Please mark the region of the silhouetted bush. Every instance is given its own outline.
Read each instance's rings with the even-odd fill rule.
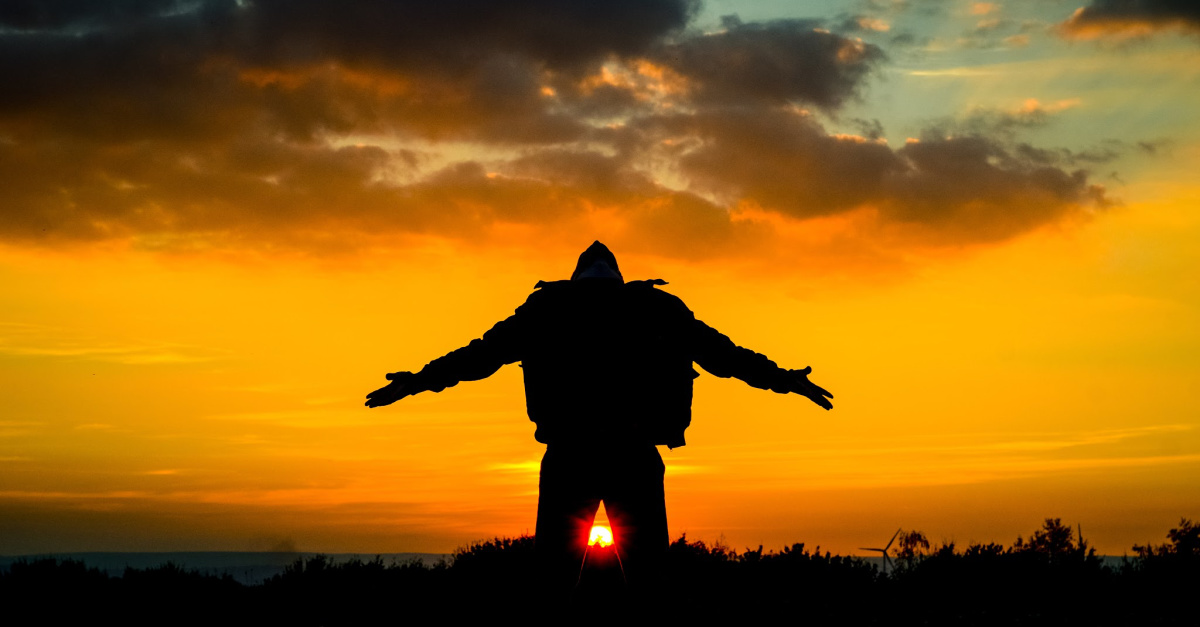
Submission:
[[[1186,562],[1195,565],[1195,560],[1200,560],[1200,526],[1183,517],[1178,528],[1173,528],[1166,534],[1171,543],[1154,546],[1150,545],[1142,546],[1136,545],[1132,548],[1138,555],[1142,562],[1154,563],[1164,561],[1176,561],[1180,563]]]
[[[905,531],[901,530],[897,536],[895,560],[903,567],[911,567],[927,555],[931,547],[930,543],[926,536],[920,531]]]
[[[1018,537],[1010,549],[994,543],[970,545],[960,554],[952,543],[926,554],[904,562],[886,585],[898,606],[913,608],[912,600],[936,590],[936,601],[922,606],[919,611],[925,622],[935,624],[1003,625],[1014,624],[1104,624],[1111,606],[1113,575],[1082,539],[1058,519],[1046,519],[1042,527],[1026,539]]]
[[[17,561],[0,578],[0,596],[12,607],[36,607],[40,622],[93,623],[104,616],[120,624],[225,625],[365,625],[421,622],[452,623],[516,619],[528,624],[609,622],[624,614],[699,623],[802,622],[820,625],[1187,625],[1195,604],[1191,601],[1200,578],[1200,527],[1185,519],[1167,534],[1168,544],[1134,547],[1134,556],[1115,569],[1107,568],[1077,532],[1056,519],[1046,519],[1041,528],[1008,546],[973,543],[961,551],[951,542],[934,548],[920,531],[905,531],[898,538],[895,570],[887,573],[862,558],[837,556],[798,544],[777,551],[749,550],[739,553],[726,546],[679,538],[666,551],[659,576],[641,595],[627,594],[621,576],[581,578],[586,594],[573,595],[570,602],[546,607],[531,536],[475,542],[454,552],[451,561],[428,566],[416,561],[386,565],[381,559],[335,562],[324,556],[301,559],[259,586],[244,586],[229,578],[202,574],[170,563],[151,569],[127,569],[122,577],[111,577],[76,560]]]

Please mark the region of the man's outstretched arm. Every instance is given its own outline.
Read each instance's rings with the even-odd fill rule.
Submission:
[[[469,344],[431,362],[417,373],[404,371],[386,374],[386,378],[391,381],[388,385],[368,394],[365,405],[370,408],[388,405],[406,397],[425,391],[439,392],[462,381],[480,380],[493,374],[502,366],[519,360],[520,332],[522,322],[518,317],[522,314],[518,313],[497,324],[480,339],[474,340]]]
[[[808,380],[807,376],[811,371],[811,366],[800,370],[785,370],[764,355],[736,345],[731,339],[696,319],[692,331],[694,352],[693,360],[707,371],[719,377],[735,377],[756,388],[767,389],[780,393],[795,393],[806,397],[827,410],[832,409],[832,394]]]

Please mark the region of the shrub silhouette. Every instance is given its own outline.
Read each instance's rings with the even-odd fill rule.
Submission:
[[[897,537],[895,561],[901,568],[910,568],[927,555],[931,546],[926,536],[921,531],[906,531],[902,530]]]
[[[1156,595],[1163,604],[1173,603],[1183,605],[1184,601],[1194,598],[1200,565],[1200,527],[1184,517],[1178,526],[1167,533],[1168,543],[1155,546],[1149,545],[1132,547],[1137,557],[1127,562],[1122,570],[1129,588],[1139,595]],[[1189,602],[1187,611],[1194,613],[1194,603]]]
[[[1195,560],[1200,559],[1200,527],[1187,518],[1182,518],[1178,528],[1173,528],[1166,534],[1171,543],[1154,546],[1148,545],[1142,546],[1134,545],[1133,549],[1142,560],[1169,559],[1177,559],[1181,561]]]
[[[1040,556],[1052,563],[1074,563],[1082,561],[1097,561],[1094,549],[1089,549],[1080,532],[1077,542],[1072,528],[1062,524],[1059,518],[1046,518],[1042,529],[1034,532],[1027,541],[1019,536],[1013,544],[1013,553]]]
[[[419,562],[385,563],[381,558],[336,562],[324,555],[299,559],[280,574],[255,587],[169,564],[149,569],[127,569],[122,577],[111,577],[76,560],[19,560],[0,576],[0,597],[15,605],[39,608],[46,622],[91,623],[101,616],[114,617],[120,624],[233,625],[350,625],[517,620],[527,623],[563,623],[565,609],[573,622],[608,621],[624,615],[705,623],[741,623],[771,620],[844,625],[1038,625],[1109,624],[1174,625],[1194,611],[1193,594],[1200,581],[1200,528],[1185,518],[1167,534],[1166,544],[1134,546],[1134,556],[1118,568],[1108,569],[1076,532],[1057,519],[1046,519],[1040,529],[1008,546],[974,543],[961,550],[950,542],[933,549],[923,532],[906,531],[900,550],[902,567],[886,575],[865,559],[832,555],[799,543],[773,552],[750,548],[740,553],[724,545],[680,538],[669,545],[654,596],[635,603],[619,595],[589,594],[573,606],[549,611],[539,603],[532,537],[525,536],[476,542],[456,550],[450,561],[427,566]],[[594,578],[602,586],[620,580]]]

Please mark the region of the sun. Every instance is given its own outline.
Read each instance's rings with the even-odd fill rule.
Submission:
[[[592,527],[590,534],[589,545],[597,545],[601,547],[606,547],[613,544],[613,537],[610,529],[605,526],[597,525]]]

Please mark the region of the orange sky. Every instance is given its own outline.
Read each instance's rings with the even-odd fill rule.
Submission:
[[[16,88],[0,104],[0,514],[0,554],[96,550],[448,551],[475,539],[533,531],[539,455],[515,366],[488,379],[367,411],[362,398],[390,371],[414,369],[478,336],[524,301],[537,280],[566,278],[582,248],[598,237],[613,249],[627,278],[663,278],[703,321],[787,367],[813,366],[812,380],[835,393],[834,411],[704,374],[697,382],[688,446],[665,453],[670,532],[745,548],[802,542],[845,554],[886,540],[897,527],[922,530],[933,540],[1010,542],[1052,516],[1081,528],[1104,554],[1159,540],[1180,517],[1200,518],[1200,286],[1198,279],[1200,128],[1194,122],[1200,49],[1192,35],[1200,16],[1146,19],[1025,3],[950,3],[923,17],[896,3],[863,3],[852,16],[815,1],[764,15],[762,5],[711,2],[698,9],[666,0],[605,18],[642,27],[623,40],[590,26],[565,3],[551,33],[519,31],[538,2],[505,3],[502,13],[426,23],[469,39],[395,44],[361,15],[282,9],[267,1],[194,25],[192,13],[1,15],[0,44],[25,50],[28,70],[5,66]],[[67,76],[74,49],[49,37],[58,31],[99,38],[100,76]],[[1150,34],[1131,41],[1121,18]]]

